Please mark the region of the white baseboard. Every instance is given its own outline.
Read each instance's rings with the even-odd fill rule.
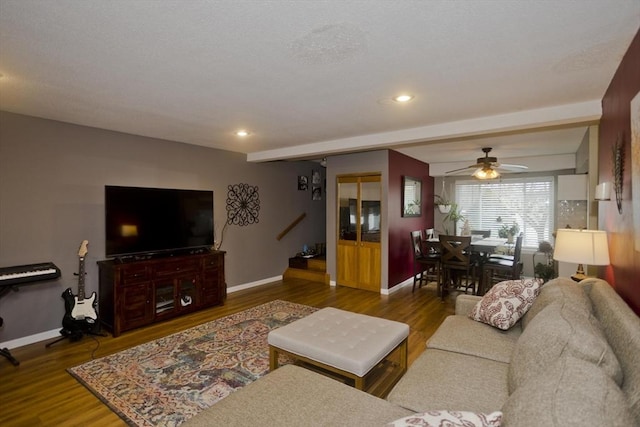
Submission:
[[[262,279],[258,281],[248,283],[227,288],[227,293],[231,293],[259,286],[277,281],[284,279],[282,275],[278,276],[275,276],[271,278]]]
[[[413,286],[413,277],[411,277],[389,289],[381,289],[381,294],[386,295],[390,295],[398,291],[402,288],[409,285]]]
[[[6,348],[11,349],[31,344],[50,339],[50,338],[61,337],[60,332],[61,328],[56,328],[58,329],[43,332],[28,336],[0,343],[0,348]]]
[[[16,339],[0,343],[0,348],[12,349],[28,345],[60,336],[60,328],[58,328],[53,330],[47,331]],[[276,281],[282,280],[282,276],[276,276],[274,277],[265,279],[245,284],[232,287],[227,289],[227,293],[230,293],[259,286]]]

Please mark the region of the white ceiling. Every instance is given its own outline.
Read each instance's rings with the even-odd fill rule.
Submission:
[[[483,146],[494,147],[493,155],[508,164],[534,156],[576,153],[587,125],[599,119],[601,99],[640,24],[640,0],[472,1],[433,0],[411,1],[111,0],[0,0],[0,110],[244,153],[252,161],[323,157],[337,153],[391,147],[428,163],[474,162]],[[404,91],[416,96],[412,102],[400,105],[389,99]],[[239,128],[248,128],[252,134],[243,140],[233,134]]]

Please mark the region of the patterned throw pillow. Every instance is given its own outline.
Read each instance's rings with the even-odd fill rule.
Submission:
[[[513,326],[527,311],[531,306],[540,292],[541,283],[541,279],[524,279],[520,280],[512,280],[500,282],[493,286],[474,307],[469,315],[471,319],[482,322],[503,330],[507,330]]]
[[[396,420],[386,425],[389,427],[419,426],[426,427],[456,426],[473,427],[500,427],[502,419],[502,412],[497,411],[489,414],[477,413],[465,411],[430,411],[422,413],[418,413]]]

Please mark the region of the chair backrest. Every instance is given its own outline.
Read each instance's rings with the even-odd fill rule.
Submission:
[[[426,240],[435,239],[435,229],[433,228],[427,228],[429,229],[425,229],[425,238]]]
[[[469,266],[471,257],[469,249],[471,242],[471,236],[461,236],[439,235],[439,239],[441,247],[441,260],[443,264],[465,267]]]
[[[414,260],[423,256],[422,249],[422,240],[421,231],[413,231],[410,233],[411,239],[411,245],[413,253]]]
[[[516,242],[514,250],[514,264],[520,262],[521,254],[523,239],[523,233],[520,233],[516,240]]]
[[[482,236],[482,238],[487,238],[491,237],[491,230],[471,230],[470,234],[473,236]]]

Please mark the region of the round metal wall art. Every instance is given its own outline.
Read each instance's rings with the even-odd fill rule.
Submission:
[[[253,186],[243,183],[228,186],[228,194],[226,202],[227,216],[227,223],[241,226],[245,226],[259,222],[258,218],[260,207],[260,203],[258,191],[258,186]]]

